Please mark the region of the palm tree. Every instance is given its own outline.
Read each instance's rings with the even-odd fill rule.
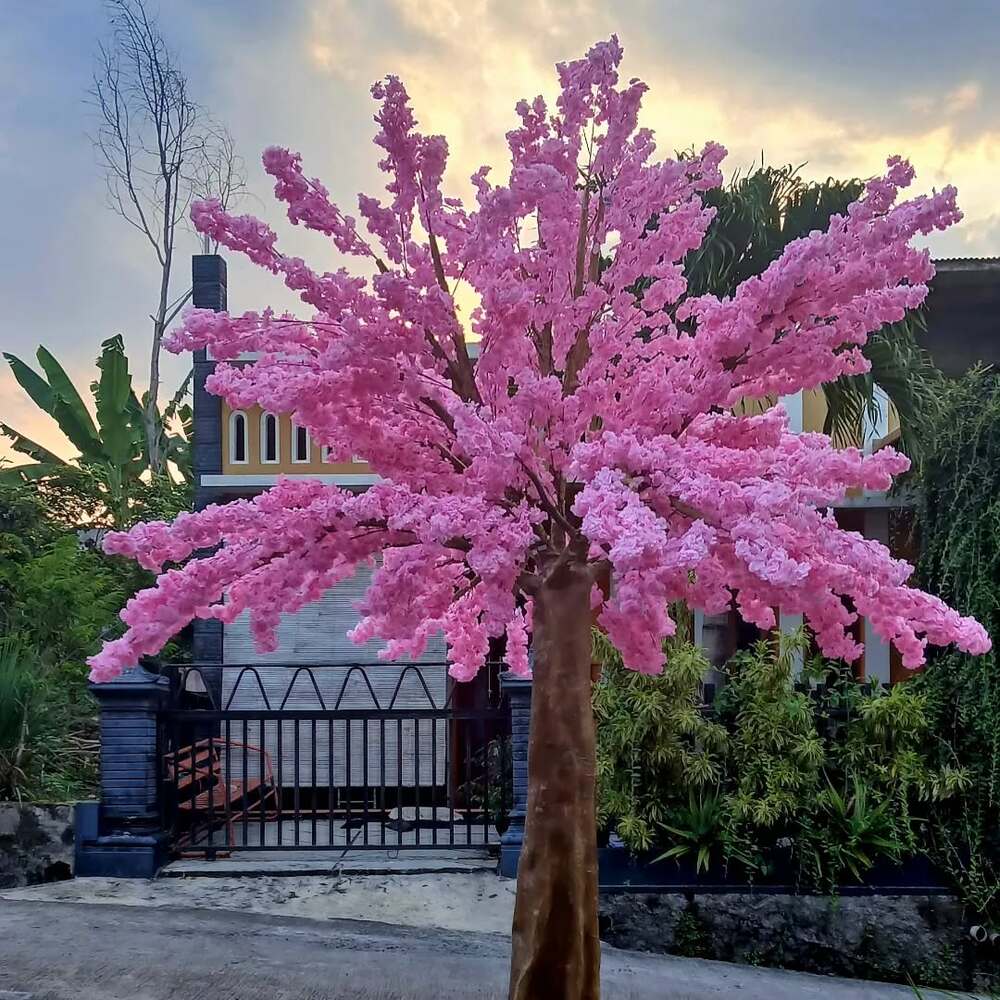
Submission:
[[[863,192],[864,182],[858,179],[805,182],[799,175],[799,167],[771,167],[763,165],[745,174],[737,174],[727,186],[708,192],[705,202],[718,211],[700,248],[692,252],[685,264],[690,293],[729,296],[744,279],[762,273],[793,240],[828,227],[831,215],[840,214]],[[864,375],[844,376],[823,386],[828,409],[824,430],[839,443],[858,442],[866,414],[874,421],[879,416],[879,387],[897,410],[901,426],[900,447],[911,455],[920,446],[920,428],[936,409],[941,376],[927,352],[917,344],[917,332],[925,327],[922,313],[915,310],[898,323],[886,326],[870,337],[863,350],[872,370]]]
[[[42,346],[35,353],[43,375],[13,355],[4,354],[18,383],[39,408],[52,417],[79,454],[75,460],[66,460],[5,423],[0,423],[0,432],[11,441],[14,450],[29,457],[32,462],[0,469],[0,483],[48,483],[71,487],[85,493],[90,486],[111,524],[119,528],[134,521],[133,504],[137,497],[148,490],[152,465],[144,421],[144,405],[134,393],[121,335],[105,340],[97,364],[101,377],[90,386],[97,418],[96,423],[70,378],[54,356]],[[166,455],[183,484],[191,480],[190,442],[192,425],[191,407],[183,402],[190,380],[188,376],[162,415],[158,414],[158,455]],[[173,433],[169,427],[179,419],[184,433]]]

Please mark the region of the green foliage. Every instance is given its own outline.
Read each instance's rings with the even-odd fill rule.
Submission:
[[[710,942],[708,931],[699,917],[695,907],[692,903],[687,910],[681,913],[674,928],[674,934],[673,953],[686,957],[699,958],[706,958],[711,956]]]
[[[17,635],[7,634],[0,638],[0,799],[19,797],[19,791],[25,779],[25,770],[28,745],[37,711],[36,687],[37,681],[37,666],[33,652]]]
[[[663,823],[661,828],[675,840],[675,844],[654,860],[677,860],[689,858],[694,860],[696,873],[708,872],[714,858],[718,857],[726,849],[725,810],[723,802],[717,793],[703,793],[697,795],[692,789],[689,793],[688,804],[674,811],[672,818],[675,824]]]
[[[97,417],[96,424],[81,396],[58,361],[43,346],[35,353],[44,376],[13,355],[4,354],[18,383],[39,408],[54,419],[80,456],[70,463],[2,422],[0,432],[10,440],[14,450],[31,458],[32,462],[0,470],[0,482],[42,483],[49,489],[76,495],[77,521],[125,527],[141,518],[151,488],[156,494],[177,488],[168,477],[154,477],[150,482],[147,440],[143,420],[143,405],[133,391],[121,336],[104,341],[97,364],[101,377],[90,385]],[[189,386],[187,378],[158,421],[161,451],[188,483],[191,477],[189,441],[192,427],[191,408],[182,402]],[[174,433],[168,428],[179,420],[185,433]]]
[[[768,167],[763,165],[753,170],[735,175],[729,185],[706,192],[705,203],[716,210],[716,215],[701,246],[689,255],[685,267],[691,293],[697,295],[709,293],[721,296],[729,295],[739,283],[764,271],[783,251],[789,243],[816,230],[826,230],[832,214],[841,214],[863,191],[863,182],[857,179],[843,180],[831,178],[819,183],[808,183],[799,176],[799,166]]]
[[[10,354],[5,356],[18,383],[39,408],[53,419],[80,455],[68,462],[3,423],[0,431],[30,463],[0,467],[0,635],[6,637],[0,651],[0,796],[46,800],[74,799],[91,794],[97,780],[97,709],[87,689],[86,657],[96,651],[102,638],[121,628],[117,612],[136,590],[151,583],[150,575],[130,561],[102,556],[97,546],[104,529],[127,527],[139,520],[167,520],[190,507],[190,464],[191,410],[185,403],[188,379],[165,409],[159,424],[160,450],[183,477],[179,483],[170,475],[151,476],[141,401],[134,394],[121,337],[105,340],[98,363],[99,377],[90,387],[95,417],[59,362],[42,347],[36,354],[40,372]],[[169,430],[179,423],[184,433]]]
[[[814,795],[819,786],[826,754],[816,726],[812,703],[808,695],[794,688],[793,677],[795,658],[805,652],[806,639],[801,632],[784,638],[776,655],[770,642],[764,641],[732,658],[726,666],[727,678],[716,709],[729,723],[731,759],[735,765],[731,803],[734,816],[740,825],[763,830],[785,830],[804,801]]]
[[[65,534],[18,564],[5,560],[0,566],[0,588],[9,597],[0,610],[7,630],[19,633],[37,649],[47,651],[51,660],[80,662],[93,652],[101,631],[114,622],[131,589],[132,567],[120,560],[111,561],[81,544],[74,534]]]
[[[92,793],[96,778],[96,707],[87,689],[85,658],[96,650],[102,634],[119,627],[118,610],[135,589],[149,584],[149,575],[126,560],[105,557],[81,542],[75,532],[66,530],[38,492],[36,483],[0,484],[0,635],[5,636],[0,659],[0,796],[45,800],[78,798]]]
[[[597,754],[598,822],[603,828],[612,825],[630,848],[644,852],[659,843],[660,833],[670,814],[670,800],[663,791],[690,788],[695,792],[713,786],[721,779],[725,731],[700,713],[701,680],[708,665],[702,652],[685,639],[682,632],[668,641],[664,651],[669,668],[660,676],[650,677],[625,669],[618,653],[602,634],[595,631],[595,654],[602,667],[601,679],[595,688],[594,703],[599,735]]]
[[[809,884],[834,890],[847,873],[854,882],[860,882],[880,855],[898,864],[903,858],[909,831],[904,831],[904,839],[898,836],[900,824],[892,814],[893,798],[880,795],[853,774],[849,790],[840,790],[827,778],[827,785],[815,798],[815,809],[812,815],[801,819],[799,825],[799,853]]]
[[[976,370],[948,385],[919,470],[918,525],[923,546],[919,570],[922,585],[961,611],[975,616],[993,637],[994,650],[978,658],[951,651],[940,652],[931,659],[928,668],[913,682],[927,702],[942,765],[958,767],[969,779],[946,809],[934,809],[930,820],[931,850],[936,861],[947,869],[980,913],[1000,916],[1000,680],[996,647],[1000,637],[1000,378],[991,372]]]
[[[848,670],[818,659],[808,660],[801,680],[796,681],[796,664],[807,656],[808,638],[803,630],[775,642],[765,639],[728,661],[724,686],[711,706],[701,705],[701,679],[707,666],[702,653],[681,635],[665,646],[665,671],[653,678],[626,672],[603,636],[594,641],[603,669],[594,697],[598,731],[598,819],[636,853],[657,849],[659,859],[691,862],[698,873],[717,865],[737,869],[745,878],[790,878],[803,888],[831,891],[841,884],[860,881],[878,861],[896,863],[921,851],[924,810],[952,800],[969,786],[969,773],[955,761],[940,758],[926,698],[912,683],[886,691],[857,683]]]

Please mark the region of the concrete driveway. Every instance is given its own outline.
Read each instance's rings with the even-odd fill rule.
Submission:
[[[509,950],[503,935],[414,928],[352,920],[320,920],[232,911],[166,907],[154,909],[106,904],[14,900],[0,899],[0,998],[23,1000],[317,1000],[324,998],[462,1000],[503,998]],[[604,1000],[716,1000],[723,997],[745,1000],[914,1000],[913,993],[903,988],[687,959],[653,956],[605,948],[603,964]]]

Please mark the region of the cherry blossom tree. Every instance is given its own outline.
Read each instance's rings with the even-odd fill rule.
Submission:
[[[360,195],[357,218],[344,213],[288,150],[269,148],[262,159],[292,222],[325,235],[358,269],[321,271],[279,251],[275,231],[251,216],[232,217],[215,201],[193,206],[197,229],[281,278],[312,311],[306,319],[267,310],[237,316],[191,309],[168,343],[175,352],[207,347],[222,361],[257,351],[254,364],[220,364],[208,386],[234,406],[290,414],[338,459],[363,454],[381,480],[360,495],[313,480],[283,480],[264,494],[110,536],[105,547],[162,574],[121,612],[129,630],[92,659],[92,677],[101,682],[158,648],[195,616],[231,622],[248,609],[260,648],[273,649],[279,616],[314,601],[365,562],[378,565],[353,640],[383,639],[388,659],[419,654],[430,635],[445,634],[452,677],[471,680],[487,658],[490,638],[505,635],[510,670],[527,674],[529,636],[534,652],[529,801],[513,929],[511,998],[597,998],[599,973],[590,628],[592,611],[633,670],[658,672],[674,600],[715,614],[732,606],[763,630],[775,627],[775,608],[805,614],[824,653],[853,660],[862,651],[847,630],[860,614],[915,667],[930,642],[982,653],[990,643],[981,625],[906,584],[912,570],[875,541],[838,529],[831,511],[851,487],[884,490],[908,462],[889,447],[870,455],[835,449],[822,434],[791,434],[781,405],[752,416],[733,411],[740,399],[782,396],[867,367],[861,351],[868,335],[924,300],[933,264],[910,240],[960,219],[953,189],[898,203],[914,172],[898,157],[828,229],[791,243],[778,260],[727,298],[686,295],[683,261],[700,245],[712,215],[700,196],[719,183],[723,147],[710,143],[696,155],[656,160],[653,133],[637,124],[644,83],[618,84],[622,48],[614,37],[558,69],[560,91],[554,110],[540,97],[518,103],[507,180],[493,185],[485,167],[474,173],[475,204],[468,206],[442,192],[447,141],[418,132],[404,86],[392,76],[373,86],[388,199]],[[466,282],[479,303],[464,317],[455,303],[458,285]],[[473,365],[465,338],[479,337],[481,354]],[[614,584],[607,598],[595,582],[610,571]]]

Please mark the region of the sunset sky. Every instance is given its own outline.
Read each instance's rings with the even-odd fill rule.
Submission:
[[[965,221],[929,244],[937,256],[1000,256],[1000,2],[761,0],[754,2],[487,2],[483,0],[161,0],[162,25],[199,103],[228,125],[247,164],[251,193],[243,208],[267,219],[281,234],[283,248],[306,255],[314,266],[337,267],[328,243],[285,224],[258,162],[261,149],[276,143],[302,152],[307,172],[322,178],[336,199],[353,209],[358,191],[380,187],[369,86],[387,72],[404,78],[423,130],[447,135],[451,149],[449,175],[452,194],[469,194],[468,176],[483,162],[503,175],[506,132],[518,97],[555,94],[553,63],[581,55],[594,41],[617,32],[626,50],[624,77],[639,76],[650,85],[643,119],[665,152],[714,139],[728,147],[727,173],[765,157],[770,164],[804,163],[804,176],[871,176],[892,152],[909,156],[918,170],[917,189],[956,183]],[[107,31],[100,0],[37,0],[29,4],[4,3],[0,43],[0,202],[5,233],[0,241],[1,348],[31,361],[39,343],[54,351],[81,386],[91,380],[99,343],[115,333],[124,333],[138,386],[143,386],[158,274],[148,246],[106,207],[103,178],[87,135],[94,118],[85,101],[97,42]],[[4,363],[0,372],[0,418],[68,457],[72,449],[18,389]],[[235,310],[295,304],[275,280],[231,258],[230,307]],[[184,233],[174,291],[183,292],[197,239]],[[167,393],[182,380],[189,360],[168,356],[164,363]]]

